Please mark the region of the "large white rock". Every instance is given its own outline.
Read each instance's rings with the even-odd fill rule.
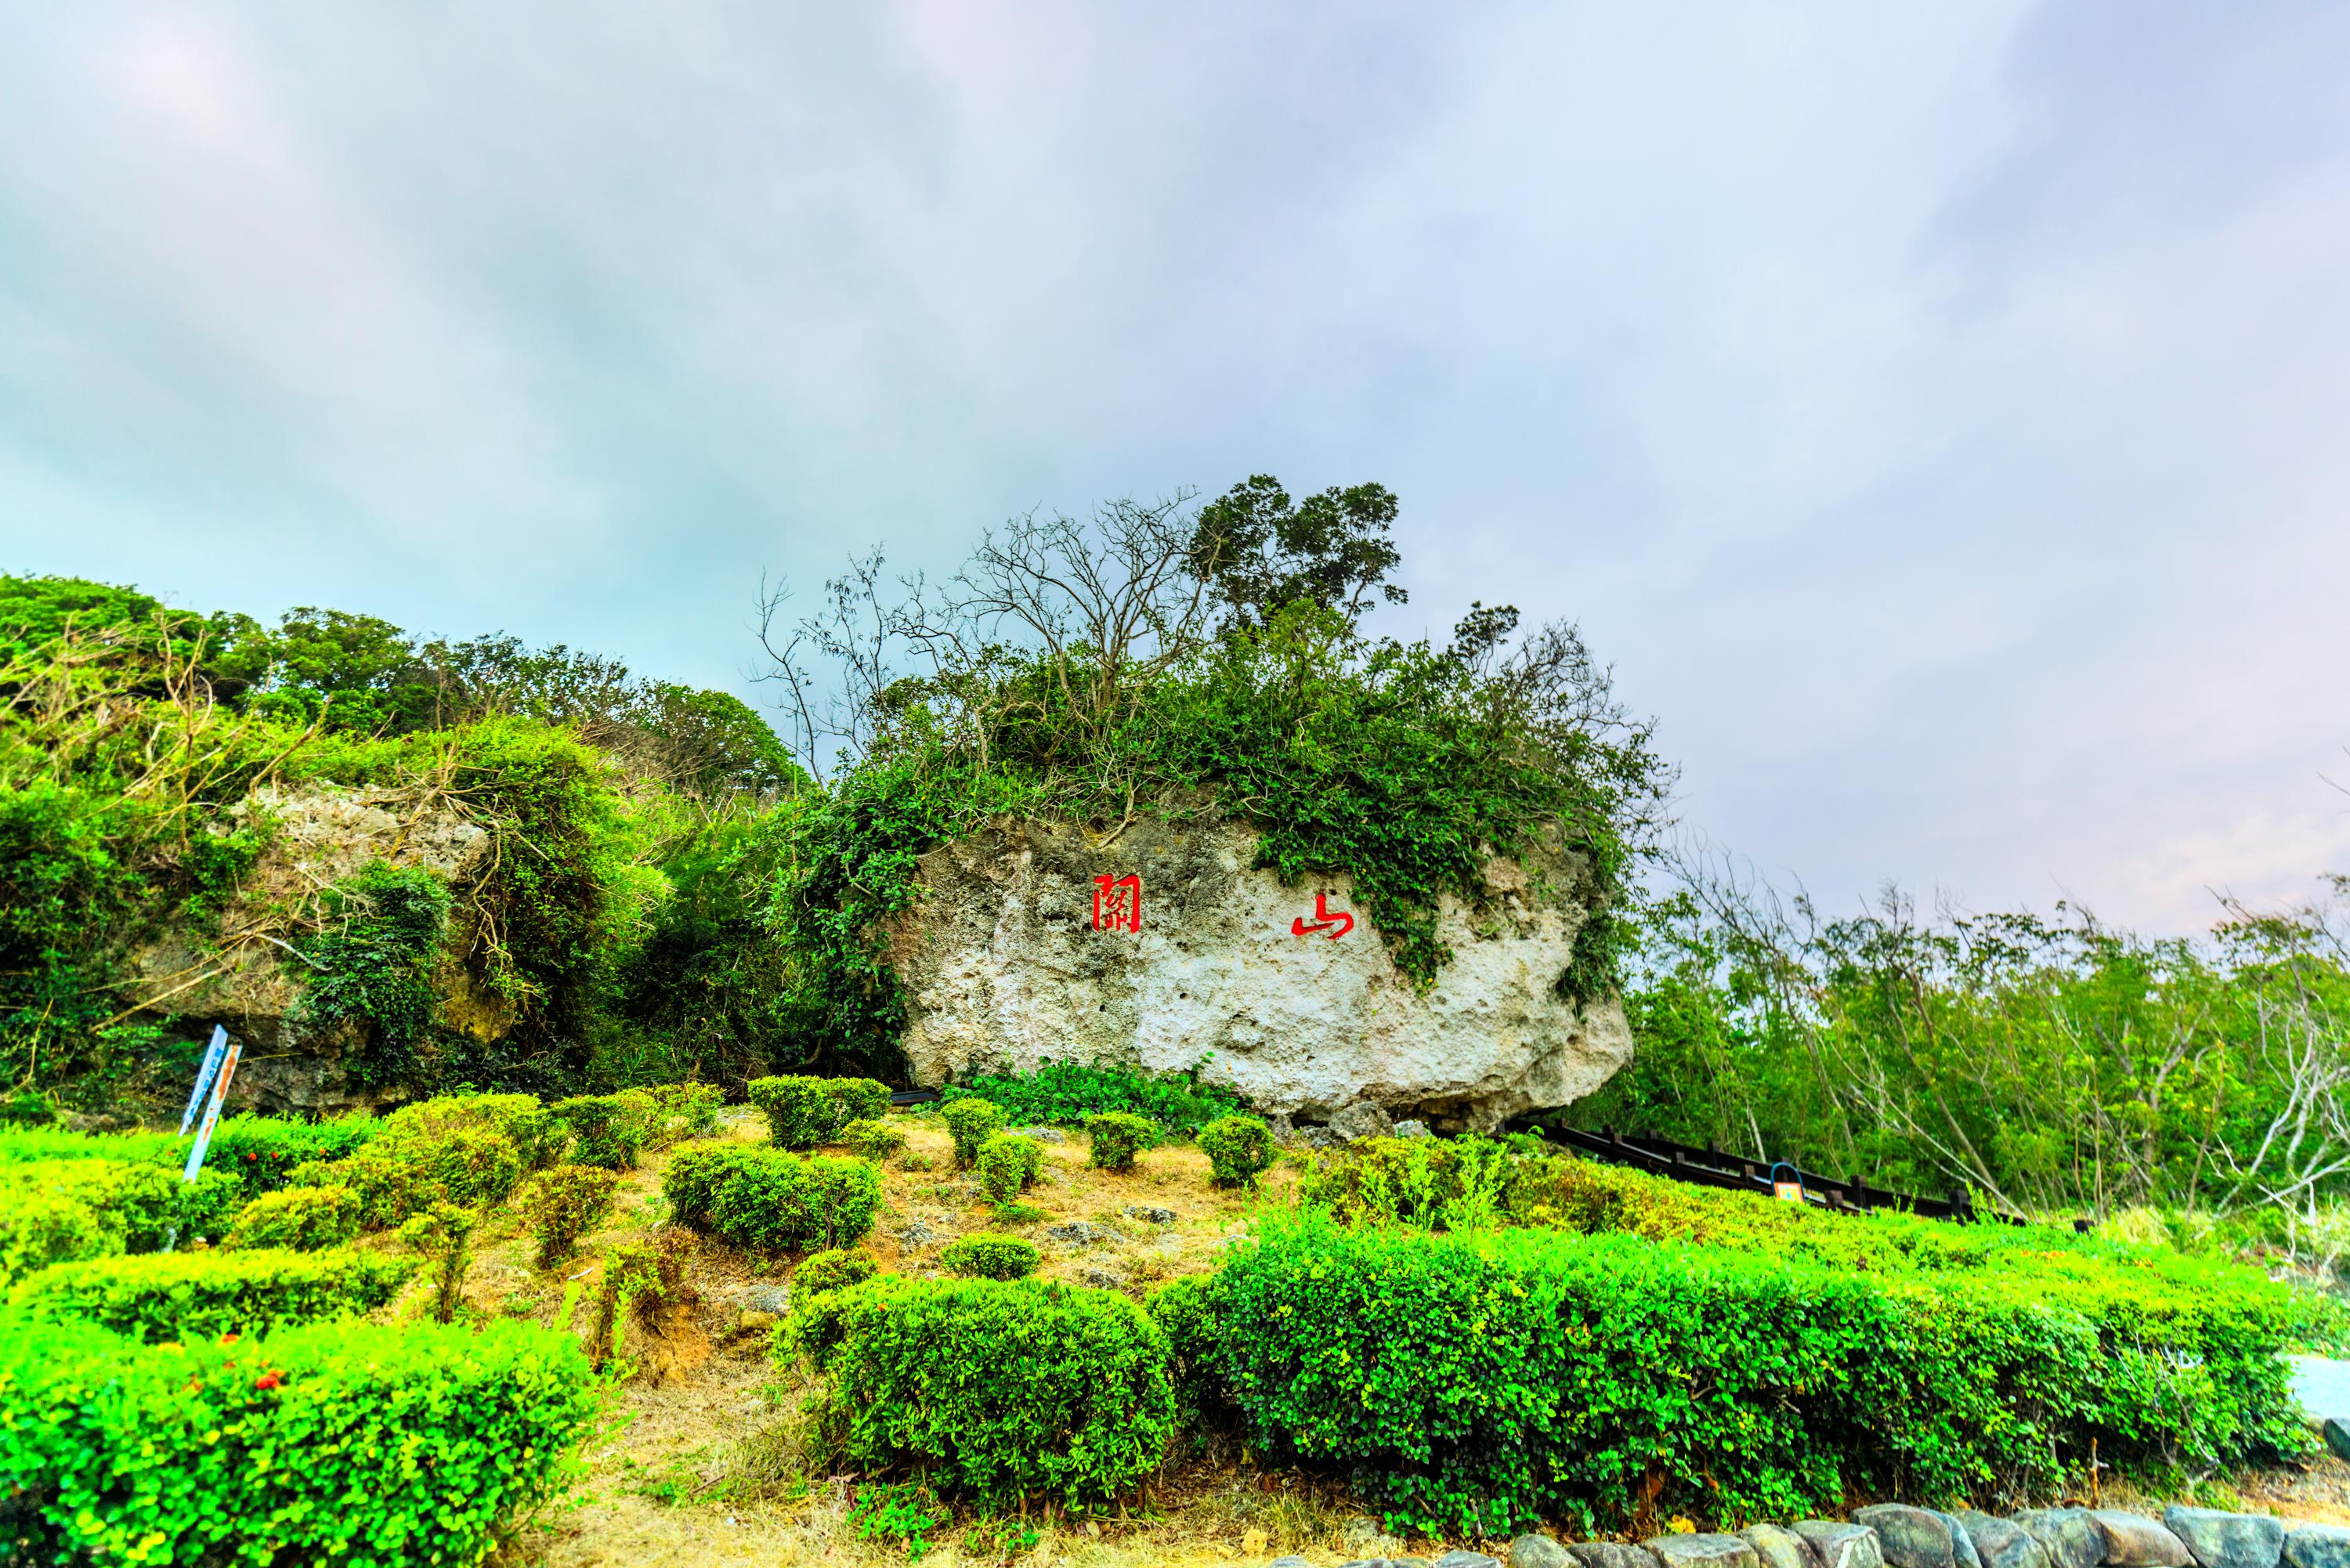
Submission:
[[[1321,1116],[1363,1098],[1450,1127],[1488,1127],[1525,1110],[1567,1104],[1594,1090],[1631,1056],[1631,1040],[1620,1005],[1612,999],[1578,1006],[1555,990],[1582,919],[1583,865],[1570,855],[1489,864],[1486,899],[1472,909],[1448,898],[1439,926],[1454,956],[1425,994],[1401,975],[1343,875],[1284,886],[1273,871],[1252,869],[1258,837],[1249,828],[1133,826],[1106,844],[1076,826],[1028,825],[960,839],[921,860],[920,902],[892,932],[892,956],[911,1003],[904,1045],[916,1082],[932,1085],[978,1071],[1027,1070],[1046,1060],[1122,1063],[1160,1071],[1203,1064],[1205,1078],[1234,1086],[1261,1110]],[[1140,931],[1094,929],[1095,877],[1142,877]],[[1316,894],[1357,920],[1344,937],[1295,933],[1294,921],[1313,919]]]

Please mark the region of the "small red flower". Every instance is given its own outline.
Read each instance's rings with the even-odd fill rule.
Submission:
[[[255,1388],[263,1390],[274,1389],[281,1386],[282,1380],[281,1374],[276,1371],[270,1371],[256,1379],[255,1385]]]
[[[236,1332],[232,1331],[223,1334],[220,1344],[224,1346],[236,1343],[240,1336]]]

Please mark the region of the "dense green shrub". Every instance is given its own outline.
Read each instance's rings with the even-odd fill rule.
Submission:
[[[785,1149],[806,1150],[834,1143],[850,1122],[884,1116],[890,1107],[888,1085],[865,1078],[784,1075],[754,1079],[746,1085],[747,1097],[767,1116],[773,1143]]]
[[[849,1123],[840,1132],[839,1142],[859,1156],[883,1163],[902,1150],[907,1141],[906,1135],[884,1120],[876,1118],[859,1118]]]
[[[776,1342],[779,1359],[806,1355],[829,1382],[816,1407],[818,1429],[845,1462],[865,1472],[920,1469],[935,1485],[998,1502],[1041,1490],[1080,1503],[1108,1500],[1136,1484],[1157,1467],[1174,1428],[1166,1337],[1138,1305],[1115,1293],[1034,1281],[921,1281],[885,1274],[853,1287],[823,1293],[790,1319]]]
[[[380,1136],[394,1143],[411,1141],[430,1142],[459,1128],[484,1130],[502,1135],[514,1144],[525,1171],[541,1170],[565,1158],[572,1137],[569,1127],[534,1095],[519,1093],[456,1093],[441,1095],[399,1107],[383,1119]]]
[[[1319,1153],[1299,1186],[1300,1201],[1324,1207],[1345,1221],[1378,1220],[1437,1228],[1470,1228],[1493,1224],[1504,1210],[1529,1214],[1544,1189],[1538,1177],[1548,1168],[1493,1140],[1473,1137],[1454,1139],[1383,1137],[1358,1140]]]
[[[244,1185],[231,1176],[206,1170],[192,1183],[183,1183],[177,1172],[158,1165],[101,1158],[51,1158],[0,1163],[0,1285],[53,1262],[159,1250],[175,1236],[186,1243],[224,1231],[244,1194]]]
[[[363,1219],[359,1196],[348,1187],[289,1187],[259,1195],[238,1211],[234,1222],[220,1244],[224,1250],[280,1249],[299,1251],[312,1251],[347,1244],[358,1235]]]
[[[524,1158],[512,1137],[484,1125],[458,1125],[434,1132],[418,1130],[380,1137],[348,1159],[319,1170],[359,1192],[368,1226],[389,1229],[439,1202],[473,1208],[497,1205],[512,1194],[525,1169]]]
[[[475,1330],[339,1323],[280,1330],[258,1340],[147,1347],[83,1324],[19,1324],[0,1337],[0,1489],[14,1549],[25,1562],[162,1563],[232,1562],[476,1563],[534,1508],[561,1491],[598,1407],[588,1363],[572,1337],[508,1322]]]
[[[433,1289],[433,1316],[438,1323],[452,1323],[462,1302],[463,1283],[472,1261],[470,1241],[482,1218],[480,1210],[444,1201],[437,1201],[411,1215],[398,1230],[400,1239],[418,1251],[429,1263]]]
[[[649,1085],[634,1092],[648,1096],[656,1108],[645,1146],[653,1149],[666,1148],[682,1139],[707,1136],[715,1127],[718,1115],[725,1104],[724,1090],[716,1085],[690,1082]]]
[[[989,1100],[975,1098],[948,1099],[941,1112],[953,1142],[956,1168],[968,1168],[977,1165],[981,1146],[1006,1125],[1003,1108]]]
[[[390,1125],[356,1116],[314,1122],[252,1114],[224,1118],[217,1126],[207,1156],[206,1168],[235,1176],[244,1186],[246,1198],[278,1188],[294,1167],[310,1160],[342,1160],[368,1145]],[[183,1161],[188,1148],[184,1141],[177,1140],[161,1161],[176,1169]]]
[[[1274,1164],[1278,1154],[1266,1124],[1253,1116],[1228,1116],[1209,1124],[1197,1134],[1198,1146],[1211,1159],[1214,1184],[1229,1187],[1255,1185],[1258,1177]]]
[[[2013,1253],[2013,1272],[1862,1274],[1780,1257],[1527,1230],[1449,1236],[1380,1228],[1348,1229],[1313,1215],[1273,1223],[1218,1276],[1213,1369],[1244,1417],[1252,1444],[1271,1456],[1347,1466],[1399,1528],[1498,1535],[1541,1517],[1568,1516],[1587,1528],[1627,1524],[1643,1506],[1718,1519],[1795,1516],[1861,1493],[1997,1502],[2052,1498],[2095,1450],[2108,1466],[2254,1463],[2303,1446],[2280,1355],[2307,1316],[2288,1292],[2247,1271],[2184,1263],[2158,1269],[2070,1253]]]
[[[874,1276],[879,1271],[878,1263],[867,1253],[844,1250],[830,1250],[811,1254],[799,1264],[792,1276],[793,1299],[852,1286]]]
[[[547,1108],[571,1131],[574,1138],[570,1158],[576,1162],[619,1171],[636,1168],[656,1107],[645,1097],[625,1093],[603,1096],[580,1096],[561,1100]]]
[[[1122,1112],[1109,1112],[1088,1116],[1084,1124],[1090,1142],[1089,1161],[1095,1168],[1119,1172],[1133,1170],[1139,1153],[1154,1146],[1158,1140],[1158,1127],[1145,1118]]]
[[[1197,1068],[1180,1073],[1155,1074],[1135,1067],[1045,1061],[1026,1074],[981,1075],[942,1090],[945,1100],[976,1096],[995,1103],[1014,1124],[1076,1126],[1103,1113],[1123,1113],[1139,1116],[1170,1134],[1189,1137],[1211,1120],[1243,1108],[1239,1095],[1223,1086],[1201,1082]]]
[[[667,1231],[650,1243],[623,1243],[606,1254],[597,1289],[595,1315],[590,1325],[589,1343],[598,1365],[624,1352],[629,1322],[653,1322],[671,1308],[699,1299],[687,1279],[686,1270],[692,1243],[681,1231]]]
[[[1038,1248],[1021,1238],[986,1233],[975,1233],[958,1238],[941,1251],[940,1262],[950,1272],[962,1276],[996,1280],[1017,1280],[1035,1272],[1042,1259]]]
[[[1043,1166],[1044,1146],[1036,1139],[1008,1132],[990,1135],[981,1145],[977,1160],[979,1179],[992,1199],[999,1205],[1009,1204],[1038,1180]]]
[[[1169,1282],[1149,1295],[1144,1306],[1170,1342],[1170,1367],[1179,1398],[1187,1410],[1202,1418],[1222,1418],[1230,1409],[1217,1369],[1221,1294],[1218,1275],[1185,1275]]]
[[[549,1269],[572,1255],[579,1239],[598,1227],[610,1213],[619,1177],[616,1171],[594,1166],[566,1163],[534,1176],[522,1190],[521,1206],[526,1221],[538,1241],[537,1264]]]
[[[57,1264],[17,1283],[9,1298],[11,1308],[41,1321],[78,1320],[150,1341],[208,1338],[230,1332],[251,1334],[277,1326],[372,1311],[390,1299],[411,1272],[407,1262],[348,1251],[309,1252],[257,1250],[111,1257]]]
[[[775,1253],[850,1245],[868,1233],[881,1199],[879,1168],[864,1159],[834,1156],[801,1156],[770,1147],[733,1144],[684,1145],[672,1156],[663,1176],[663,1189],[679,1221],[689,1229],[753,1251]]]

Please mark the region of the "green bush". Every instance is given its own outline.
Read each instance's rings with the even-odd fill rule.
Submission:
[[[225,1333],[253,1334],[280,1326],[373,1311],[390,1300],[411,1273],[406,1262],[348,1251],[307,1253],[257,1250],[140,1255],[58,1263],[25,1280],[13,1288],[9,1304],[29,1318],[44,1321],[78,1320],[150,1341],[214,1338]]]
[[[570,1128],[534,1095],[515,1093],[442,1095],[401,1106],[384,1118],[381,1136],[393,1140],[418,1139],[428,1141],[460,1128],[482,1129],[502,1135],[514,1144],[525,1171],[543,1169],[565,1158],[571,1141]]]
[[[860,1118],[847,1124],[841,1131],[839,1142],[858,1155],[880,1163],[901,1152],[907,1141],[905,1134],[883,1120],[875,1118]]]
[[[561,1492],[598,1407],[590,1372],[575,1339],[521,1324],[494,1324],[481,1331],[340,1323],[280,1330],[259,1340],[147,1347],[82,1324],[20,1325],[0,1337],[0,1489],[13,1549],[25,1562],[163,1563],[477,1563],[537,1505]]]
[[[1024,1278],[1036,1271],[1042,1257],[1036,1246],[1017,1237],[983,1233],[961,1236],[942,1249],[939,1260],[948,1271],[961,1276],[1005,1281]]]
[[[1127,1490],[1156,1469],[1175,1428],[1166,1337],[1138,1305],[1115,1293],[1035,1281],[921,1281],[893,1274],[819,1296],[789,1321],[776,1341],[779,1359],[806,1356],[829,1381],[815,1407],[818,1429],[846,1464],[868,1474],[899,1469],[919,1469],[939,1487],[998,1503],[1035,1492],[1055,1492],[1073,1503],[1099,1502]]]
[[[745,1088],[749,1098],[768,1118],[772,1141],[779,1147],[802,1151],[835,1143],[847,1125],[858,1119],[877,1119],[888,1114],[890,1092],[886,1085],[872,1079],[783,1075],[753,1079]]]
[[[278,1188],[294,1167],[311,1160],[337,1160],[348,1158],[374,1140],[389,1124],[356,1117],[311,1122],[254,1115],[243,1115],[224,1118],[216,1127],[204,1168],[234,1176],[244,1184],[247,1198]],[[187,1154],[187,1143],[177,1140],[161,1160],[177,1173]]]
[[[1089,1162],[1097,1168],[1121,1172],[1133,1170],[1139,1152],[1155,1146],[1158,1140],[1157,1125],[1140,1116],[1120,1112],[1108,1112],[1087,1117],[1085,1124],[1090,1144]]]
[[[472,1261],[469,1241],[482,1220],[478,1210],[438,1200],[428,1208],[411,1215],[399,1229],[399,1239],[416,1249],[431,1265],[433,1292],[433,1316],[438,1323],[452,1323],[462,1302],[463,1282]]]
[[[1515,1213],[1541,1193],[1542,1163],[1520,1157],[1501,1142],[1475,1137],[1455,1139],[1385,1137],[1359,1140],[1320,1153],[1300,1185],[1300,1201],[1326,1208],[1344,1221],[1380,1220],[1436,1228],[1470,1228],[1492,1225],[1506,1209]]]
[[[538,1241],[537,1264],[549,1269],[572,1255],[580,1238],[598,1228],[610,1213],[619,1176],[608,1168],[567,1162],[539,1174],[522,1189],[521,1204],[525,1220]]]
[[[459,1124],[431,1131],[416,1129],[384,1136],[331,1168],[341,1180],[359,1194],[368,1227],[394,1228],[413,1214],[441,1203],[476,1208],[492,1207],[508,1199],[524,1173],[525,1158],[512,1137],[485,1125]]]
[[[1211,1159],[1213,1181],[1220,1186],[1253,1186],[1258,1177],[1274,1164],[1278,1154],[1266,1124],[1253,1116],[1227,1116],[1207,1125],[1196,1135],[1199,1147]]]
[[[941,1091],[949,1104],[961,1097],[978,1097],[997,1105],[1014,1124],[1077,1126],[1102,1113],[1136,1115],[1172,1136],[1191,1137],[1210,1121],[1242,1109],[1241,1098],[1230,1089],[1200,1082],[1197,1070],[1159,1075],[1131,1067],[1045,1061],[1027,1074],[978,1076]]]
[[[346,1244],[358,1235],[362,1219],[359,1195],[346,1187],[287,1187],[260,1195],[244,1206],[220,1246],[224,1250],[279,1249],[298,1251],[313,1251]]]
[[[881,1199],[880,1169],[868,1160],[836,1156],[800,1156],[770,1147],[703,1143],[682,1147],[672,1156],[663,1176],[663,1189],[681,1224],[738,1247],[771,1254],[851,1245],[868,1232]]]
[[[595,1315],[588,1333],[591,1351],[598,1366],[624,1351],[629,1322],[653,1322],[670,1307],[698,1299],[685,1275],[691,1241],[681,1231],[669,1231],[652,1243],[622,1243],[606,1255],[598,1285]]]
[[[1221,1293],[1216,1275],[1187,1275],[1169,1282],[1149,1295],[1144,1307],[1170,1341],[1170,1372],[1180,1401],[1194,1416],[1219,1422],[1230,1411],[1216,1371]]]
[[[713,1128],[725,1102],[723,1088],[714,1085],[689,1082],[648,1086],[639,1092],[650,1096],[657,1111],[647,1142],[648,1148],[664,1149],[683,1139],[707,1136]]]
[[[625,1093],[607,1096],[580,1096],[561,1100],[547,1108],[571,1131],[574,1140],[570,1158],[576,1162],[618,1171],[636,1168],[656,1108],[647,1097]]]
[[[981,1145],[977,1162],[980,1182],[997,1205],[1012,1203],[1021,1192],[1035,1185],[1041,1173],[1044,1151],[1040,1141],[1016,1134],[998,1133],[990,1135]]]
[[[234,1177],[207,1170],[193,1183],[182,1183],[177,1171],[156,1165],[100,1158],[43,1158],[0,1164],[0,1286],[54,1262],[158,1250],[175,1236],[183,1243],[222,1232],[244,1195],[244,1188]]]
[[[2249,1271],[2187,1263],[2118,1265],[2079,1254],[2012,1252],[2012,1272],[1862,1274],[1781,1257],[1526,1230],[1446,1236],[1383,1228],[1347,1229],[1312,1215],[1271,1222],[1217,1277],[1211,1370],[1243,1417],[1251,1444],[1271,1458],[1349,1467],[1395,1526],[1420,1532],[1502,1535],[1542,1517],[1567,1517],[1587,1530],[1628,1525],[1647,1509],[1723,1520],[1797,1516],[1857,1496],[2053,1498],[2097,1453],[2108,1466],[2259,1463],[2303,1446],[2280,1355],[2309,1316],[2290,1293]]]
[[[844,1250],[830,1250],[811,1254],[799,1264],[793,1274],[792,1292],[795,1301],[800,1297],[846,1288],[875,1276],[879,1265],[867,1253]]]
[[[962,1098],[946,1101],[941,1113],[952,1138],[956,1168],[970,1168],[977,1164],[980,1148],[987,1138],[1000,1132],[1006,1123],[1003,1109],[988,1099]]]

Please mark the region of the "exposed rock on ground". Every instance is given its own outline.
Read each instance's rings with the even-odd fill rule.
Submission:
[[[1190,829],[1139,823],[1105,844],[1074,826],[1031,826],[975,835],[923,857],[920,900],[893,933],[892,954],[911,1004],[903,1044],[916,1082],[929,1085],[978,1071],[1027,1071],[1045,1060],[1118,1062],[1162,1072],[1205,1063],[1205,1077],[1236,1087],[1260,1109],[1318,1119],[1361,1101],[1392,1113],[1415,1112],[1446,1128],[1488,1127],[1525,1110],[1568,1104],[1595,1089],[1628,1059],[1632,1044],[1621,1007],[1611,1000],[1580,1006],[1556,991],[1585,914],[1570,896],[1584,881],[1572,856],[1491,863],[1486,900],[1475,909],[1447,898],[1439,929],[1455,955],[1424,995],[1399,972],[1343,875],[1285,887],[1272,871],[1252,869],[1257,837],[1243,826]],[[1095,929],[1096,877],[1140,877],[1139,930]],[[1316,894],[1326,910],[1350,912],[1354,929],[1334,938],[1335,919],[1315,929]]]

